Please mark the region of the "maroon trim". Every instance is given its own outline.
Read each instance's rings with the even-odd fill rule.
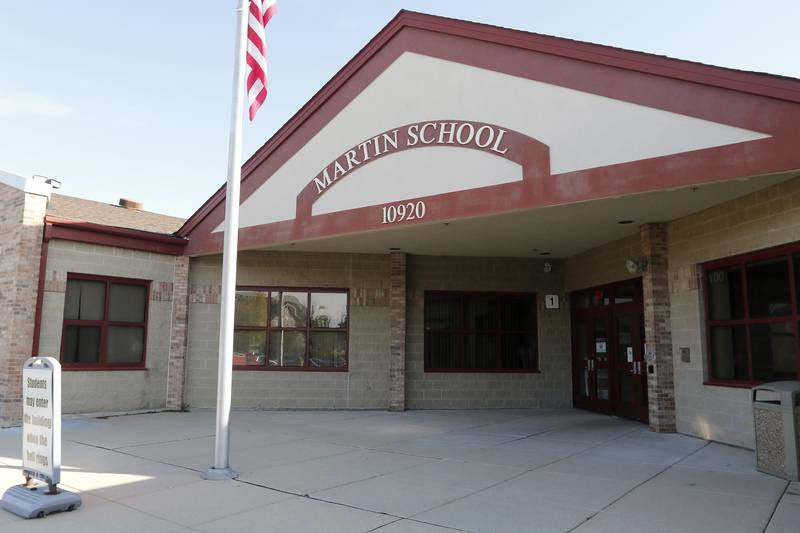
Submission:
[[[42,231],[42,239],[37,286],[37,292],[35,313],[34,324],[33,339],[31,351],[31,356],[39,356],[39,351],[42,315],[47,261],[48,256],[49,242],[45,237],[48,230],[46,221]]]
[[[797,300],[798,296],[795,279],[794,254],[800,253],[800,243],[791,243],[701,263],[702,275],[701,283],[705,316],[706,340],[706,364],[707,374],[704,385],[750,388],[761,383],[755,379],[753,368],[753,358],[750,326],[754,324],[779,323],[791,322],[794,341],[796,364],[796,378],[800,380],[800,316]],[[782,258],[788,261],[788,284],[791,313],[786,316],[750,318],[749,299],[746,270],[748,264],[767,259]],[[744,328],[748,374],[748,380],[736,379],[728,380],[714,377],[711,328],[725,326],[740,326]],[[743,317],[739,319],[711,320],[708,281],[708,273],[723,268],[736,266],[740,269],[743,312]]]
[[[785,171],[800,168],[800,153],[794,148],[800,122],[800,81],[742,72],[590,44],[402,11],[243,166],[242,200],[246,199],[403,52],[410,51],[703,119],[765,133],[772,138],[554,176],[532,194],[519,187],[492,187],[440,196],[445,209],[430,209],[425,221],[446,220],[448,210],[455,216],[470,216],[513,209],[537,207]],[[354,218],[354,222],[330,228],[329,220],[319,224],[303,218],[240,230],[240,246],[247,247],[374,229],[375,216],[356,209],[335,214],[340,219]],[[181,228],[177,234],[191,237],[186,254],[217,253],[221,248],[221,234],[210,233],[224,220],[224,188],[220,188]],[[480,209],[469,209],[477,199]]]
[[[351,312],[350,305],[350,289],[342,288],[290,287],[270,287],[246,285],[236,286],[236,292],[261,292],[267,294],[266,326],[234,326],[234,331],[247,331],[266,332],[266,346],[265,354],[266,360],[264,365],[241,365],[233,364],[233,370],[256,371],[271,371],[324,372],[349,372],[349,357]],[[307,292],[307,323],[305,327],[272,327],[270,323],[271,292],[283,293],[288,292]],[[312,293],[325,293],[346,294],[347,324],[345,328],[319,328],[311,327],[311,310],[310,299]],[[270,339],[272,332],[277,331],[297,331],[306,333],[306,347],[303,366],[269,366],[269,357]],[[310,336],[312,332],[344,333],[346,341],[345,365],[340,367],[315,367],[309,366]]]
[[[312,219],[312,207],[315,202],[337,184],[347,178],[356,170],[371,162],[402,151],[435,146],[445,146],[477,150],[513,161],[522,167],[523,180],[544,179],[550,177],[550,162],[548,146],[526,135],[498,125],[472,121],[449,119],[431,120],[403,125],[377,134],[366,141],[397,131],[398,147],[373,156],[347,172],[343,177],[333,182],[319,193],[314,180],[319,174],[310,178],[309,182],[297,196],[297,219],[308,220]],[[439,125],[443,123],[460,125],[469,123],[475,132],[486,125],[496,131],[503,130],[502,147],[503,155],[492,149],[494,146],[479,147],[474,140],[468,144],[431,142],[425,144],[421,139],[410,146],[408,131],[411,126],[420,127],[417,131],[427,124]],[[361,155],[357,145],[338,157],[326,167],[332,180],[334,175],[333,164],[343,158],[348,152],[353,151]],[[439,130],[433,135],[438,141]]]
[[[105,282],[104,307],[104,318],[100,320],[62,319],[62,331],[60,353],[59,359],[64,370],[141,370],[146,369],[149,307],[151,282],[147,280],[77,273],[67,273],[67,284],[71,279]],[[109,320],[110,287],[112,283],[145,287],[145,297],[144,322],[122,322]],[[143,344],[142,359],[140,363],[107,363],[107,329],[111,326],[143,328]],[[94,326],[100,328],[99,354],[98,363],[72,363],[63,361],[66,337],[65,331],[68,326]]]
[[[172,255],[182,255],[187,242],[185,238],[162,234],[79,221],[64,219],[48,215],[45,219],[45,240],[56,239],[88,243]]]

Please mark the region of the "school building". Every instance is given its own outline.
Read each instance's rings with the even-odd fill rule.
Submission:
[[[233,407],[307,409],[445,409],[577,407],[639,420],[657,431],[674,431],[753,448],[750,387],[761,382],[798,379],[800,360],[800,80],[717,67],[626,50],[405,11],[401,12],[243,165],[233,381]],[[68,413],[211,407],[215,406],[225,190],[221,188],[187,220],[150,213],[131,200],[112,205],[57,194],[46,179],[0,174],[0,415],[4,426],[20,421],[21,363],[32,354],[57,356],[63,364],[63,406]]]

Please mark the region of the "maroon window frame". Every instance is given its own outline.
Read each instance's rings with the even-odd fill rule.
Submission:
[[[800,254],[800,243],[793,243],[729,257],[708,262],[702,264],[702,285],[705,317],[706,337],[705,342],[707,355],[706,360],[707,378],[704,383],[710,385],[747,388],[757,385],[762,382],[754,379],[751,334],[751,326],[757,324],[790,323],[792,327],[797,371],[795,379],[800,379],[800,340],[797,283],[796,285],[794,258]],[[787,261],[790,313],[778,316],[760,317],[750,318],[749,294],[747,282],[747,264],[778,258],[783,258]],[[715,378],[713,373],[712,328],[719,326],[743,326],[745,331],[745,344],[747,361],[748,379],[733,379]],[[741,277],[740,283],[743,312],[743,318],[720,320],[711,320],[709,273],[716,270],[738,266]]]
[[[234,325],[234,334],[238,331],[249,331],[266,332],[266,347],[265,354],[266,360],[264,364],[237,364],[234,357],[233,370],[262,371],[344,372],[349,372],[349,349],[350,339],[349,330],[351,318],[350,294],[348,289],[338,288],[290,287],[237,286],[237,292],[251,292],[266,293],[266,324],[262,326],[256,326]],[[347,319],[345,328],[323,328],[311,326],[311,293],[325,293],[344,294],[346,298]],[[277,327],[271,325],[271,318],[272,293],[305,292],[306,296],[307,322],[305,327]],[[281,331],[296,331],[305,332],[306,336],[305,352],[302,366],[287,366],[269,365],[270,340],[273,333]],[[337,367],[317,367],[310,365],[310,340],[312,332],[345,333],[345,365]]]
[[[67,273],[67,284],[71,280],[85,280],[105,283],[103,320],[63,319],[60,353],[60,361],[64,370],[140,370],[146,368],[147,343],[150,291],[150,280],[74,273]],[[141,361],[136,363],[107,363],[107,329],[114,326],[127,327],[141,327],[143,331],[143,348]],[[109,311],[110,289],[111,284],[141,286],[145,288],[144,321],[138,322],[109,321]],[[66,342],[66,332],[68,326],[94,326],[100,328],[99,353],[98,363],[77,363],[64,361],[64,353]]]
[[[536,293],[518,292],[448,291],[433,290],[424,292],[424,372],[459,373],[539,373],[538,340],[538,313]],[[496,368],[474,368],[465,366],[466,356],[465,340],[468,335],[476,335],[480,334],[495,334]],[[495,327],[491,329],[473,329],[464,327],[464,319],[467,301],[471,297],[489,298],[495,300],[497,318]],[[501,347],[503,336],[527,334],[531,336],[530,344],[532,352],[529,356],[531,367],[527,368],[504,367]],[[525,300],[531,305],[532,321],[528,330],[503,330],[499,307],[502,300]],[[430,303],[438,298],[447,299],[457,298],[461,300],[459,308],[459,328],[432,330],[430,326]],[[458,367],[436,367],[431,364],[431,341],[429,337],[433,334],[456,334],[456,356],[461,362]]]

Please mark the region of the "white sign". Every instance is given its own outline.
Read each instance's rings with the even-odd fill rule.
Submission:
[[[24,362],[23,371],[23,470],[25,475],[46,481],[54,485],[60,483],[61,441],[61,407],[60,403],[61,365],[56,359],[49,357],[33,357]]]
[[[545,295],[545,309],[559,309],[559,295]]]
[[[627,347],[627,362],[632,363],[634,358],[634,352],[633,347]]]
[[[607,341],[604,340],[600,341],[596,341],[595,352],[598,353],[606,353],[606,342]]]

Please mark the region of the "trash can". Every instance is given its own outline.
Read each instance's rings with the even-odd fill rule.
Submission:
[[[756,470],[798,482],[798,471],[800,443],[800,434],[797,430],[800,426],[800,381],[781,381],[762,384],[752,389],[752,403],[755,434]]]

